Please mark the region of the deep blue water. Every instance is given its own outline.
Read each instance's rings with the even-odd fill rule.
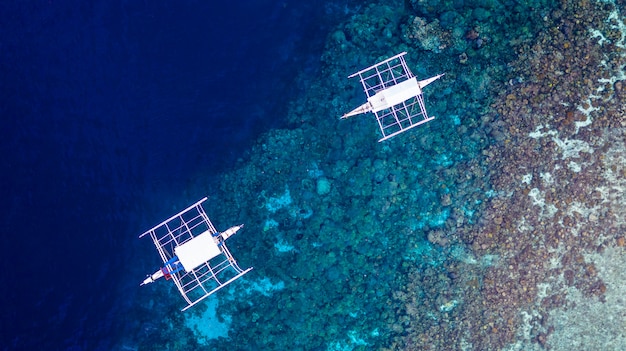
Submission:
[[[107,350],[119,335],[125,307],[131,305],[145,266],[136,264],[146,255],[155,255],[149,244],[138,240],[137,236],[177,208],[208,194],[196,193],[188,186],[228,168],[260,133],[281,125],[287,102],[304,87],[293,79],[300,72],[314,74],[328,28],[343,15],[348,0],[337,1],[323,7],[310,2],[281,2],[262,0],[251,3],[212,1],[193,2],[113,1],[86,2],[30,1],[0,3],[0,80],[2,127],[0,146],[2,217],[1,271],[2,317],[0,324],[0,345],[7,350]]]

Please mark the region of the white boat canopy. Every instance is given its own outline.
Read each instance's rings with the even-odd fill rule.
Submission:
[[[406,64],[404,57],[407,53],[403,52],[399,54],[349,76],[349,78],[359,76],[367,98],[367,102],[342,116],[343,119],[356,115],[368,112],[375,113],[383,138],[379,142],[388,139],[405,131],[434,119],[434,117],[429,117],[424,105],[422,89],[429,84],[443,76],[442,74],[420,81],[415,77]]]
[[[223,232],[218,232],[209,219],[202,205],[206,197],[141,235],[139,238],[150,235],[163,262],[164,266],[146,278],[140,285],[151,283],[162,277],[174,282],[182,296],[188,304],[183,311],[189,308],[250,271],[252,267],[243,271],[238,265],[225,244],[225,240],[241,229],[243,225],[234,226]]]

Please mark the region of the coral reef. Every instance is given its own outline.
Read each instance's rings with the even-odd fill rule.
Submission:
[[[448,277],[430,281],[422,269],[414,270],[412,282],[403,290],[403,294],[430,289],[434,297],[443,288],[452,291],[461,289],[462,304],[443,317],[436,314],[428,324],[412,303],[404,308],[411,332],[399,339],[393,349],[517,350],[623,349],[626,345],[620,332],[607,325],[609,320],[622,320],[623,301],[617,297],[624,278],[613,262],[624,261],[624,193],[626,122],[620,90],[626,59],[623,41],[625,31],[620,8],[611,3],[564,1],[544,17],[547,29],[536,40],[516,46],[518,57],[510,66],[515,76],[482,118],[496,143],[482,152],[490,183],[496,193],[483,207],[478,226],[461,226],[452,234],[470,247],[476,256],[495,255],[501,258],[498,264],[479,272],[464,267],[460,285],[451,288]]]
[[[461,1],[419,0],[371,3],[329,34],[318,78],[298,77],[307,94],[289,103],[288,128],[272,130],[257,141],[247,156],[210,186],[213,218],[236,218],[246,223],[246,230],[229,244],[244,266],[256,266],[244,283],[218,295],[220,325],[229,324],[228,341],[202,338],[203,346],[190,328],[172,328],[185,323],[176,312],[157,326],[139,320],[136,327],[145,329],[145,350],[153,346],[152,336],[169,349],[262,350],[567,350],[571,341],[580,349],[624,349],[624,340],[606,320],[620,318],[624,308],[618,293],[624,277],[619,268],[625,254],[626,120],[624,113],[625,25],[619,7],[610,2],[566,0],[553,3],[486,0],[467,5]],[[411,68],[419,77],[447,72],[439,86],[425,92],[428,109],[437,120],[378,145],[374,119],[370,115],[341,122],[338,118],[363,99],[358,82],[346,79],[347,74],[404,50]],[[586,316],[594,326],[583,333],[580,320]],[[190,312],[202,317],[207,305]],[[143,312],[154,308],[146,303]]]
[[[404,35],[406,41],[417,40],[422,49],[439,53],[451,45],[451,33],[442,29],[439,23],[439,20],[436,19],[431,22],[427,22],[422,18],[416,16],[406,28]]]

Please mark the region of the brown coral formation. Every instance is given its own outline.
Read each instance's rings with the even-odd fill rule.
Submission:
[[[484,269],[462,262],[462,277],[434,277],[417,269],[411,272],[411,282],[396,298],[409,304],[400,313],[406,317],[399,322],[404,333],[391,348],[409,350],[495,350],[566,349],[553,334],[569,332],[560,327],[555,312],[576,306],[569,293],[574,291],[581,297],[604,304],[609,286],[599,274],[606,269],[597,266],[593,258],[614,247],[623,251],[626,213],[623,208],[626,170],[625,161],[626,120],[624,105],[623,84],[626,53],[623,18],[617,6],[605,2],[581,1],[561,1],[561,5],[544,18],[547,30],[531,42],[520,43],[516,47],[518,58],[511,66],[515,76],[494,102],[483,120],[490,128],[489,134],[496,142],[483,152],[482,166],[489,171],[489,180],[497,194],[483,208],[481,222],[476,226],[448,223],[453,241],[458,240],[469,246],[476,257],[499,256],[499,262]],[[445,301],[450,291],[460,291],[455,298],[463,302],[451,311],[432,306],[441,313],[429,316],[417,314],[412,304],[435,300]],[[580,349],[607,349],[590,341],[580,341]],[[428,239],[439,243],[441,236],[434,232]],[[426,298],[412,303],[411,297],[417,293]]]

